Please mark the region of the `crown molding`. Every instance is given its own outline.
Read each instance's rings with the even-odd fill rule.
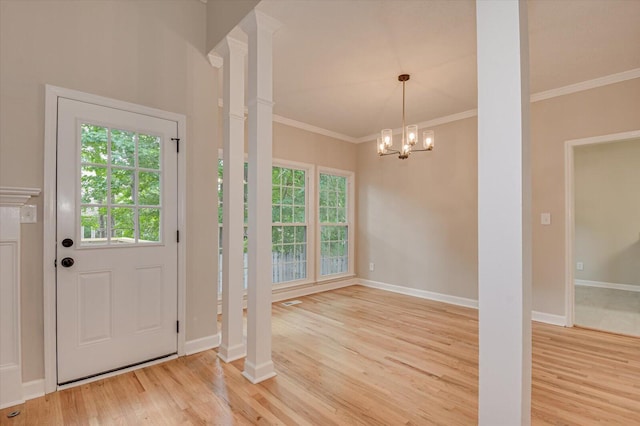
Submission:
[[[0,187],[0,206],[16,206],[18,207],[24,205],[32,197],[38,196],[41,191],[39,188],[30,188],[8,187]]]
[[[432,127],[477,116],[477,109],[475,109],[466,111],[449,115],[418,123],[417,124],[418,128]],[[359,138],[357,138],[355,143],[360,143],[372,141],[376,140],[380,133],[376,133],[370,135]],[[402,134],[402,128],[393,129],[393,134]]]
[[[557,88],[537,93],[531,94],[530,101],[532,103],[574,93],[588,90],[638,78],[640,78],[640,68],[637,68],[618,73]],[[477,109],[475,109],[422,122],[417,124],[419,128],[430,127],[477,116]],[[378,133],[356,139],[359,143],[373,141],[377,139]],[[402,133],[402,128],[397,128],[392,130],[394,135]]]
[[[640,68],[630,70],[570,85],[533,94],[529,97],[531,102],[536,102],[604,86],[638,78],[640,78]],[[362,143],[376,140],[379,133],[357,138],[302,122],[278,115],[273,114],[273,121],[296,128],[319,134],[352,143]],[[432,127],[477,116],[477,109],[473,109],[417,123],[419,128]],[[393,134],[400,134],[403,129],[400,128],[393,129]],[[221,98],[218,101],[219,107],[223,107],[223,102]],[[248,112],[245,106],[245,114]]]
[[[537,93],[531,95],[531,102],[535,102],[578,92],[600,87],[637,78],[640,78],[640,68],[636,68],[630,70],[598,78],[577,83]]]
[[[273,121],[282,124],[304,130],[314,133],[330,137],[344,141],[352,143],[357,143],[360,141],[358,139],[336,132],[322,128],[306,123],[291,119],[279,115],[273,114]]]

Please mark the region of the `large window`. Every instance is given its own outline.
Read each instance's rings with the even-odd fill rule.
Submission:
[[[288,163],[277,164],[272,170],[272,283],[277,284],[307,279],[310,272],[308,257],[308,202],[307,195],[308,191],[309,171],[304,165],[292,165]],[[218,186],[219,266],[218,284],[220,295],[222,283],[222,266],[223,254],[222,249],[223,227],[223,161],[218,159]],[[246,290],[248,271],[247,241],[247,220],[248,216],[247,199],[247,184],[248,162],[244,166],[244,263],[244,286]]]
[[[319,168],[317,174],[313,165],[275,160],[272,169],[272,280],[274,285],[295,285],[305,282],[311,282],[332,279],[353,273],[353,211],[352,207],[353,189],[353,172]],[[219,278],[219,294],[221,293],[222,273],[223,178],[223,161],[218,160]],[[248,215],[247,201],[248,187],[247,183],[248,163],[244,163],[244,287],[247,287],[248,266],[247,245],[247,221]],[[318,180],[317,191],[314,192],[316,178]]]
[[[272,280],[274,284],[292,281],[302,280],[307,278],[307,188],[306,170],[295,168],[274,166],[272,170]]]
[[[338,172],[320,172],[319,177],[319,198],[318,203],[320,235],[320,276],[344,274],[349,272],[350,258],[349,237],[350,233],[349,176]]]

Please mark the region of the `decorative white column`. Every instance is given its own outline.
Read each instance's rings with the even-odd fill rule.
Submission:
[[[223,114],[224,118],[223,145],[223,239],[222,292],[222,338],[218,354],[219,358],[225,362],[229,362],[242,358],[247,354],[243,340],[243,311],[244,223],[244,59],[247,52],[246,44],[228,35],[220,44],[218,50],[222,54],[223,72]]]
[[[271,342],[272,338],[271,321],[272,288],[271,231],[271,181],[272,159],[272,35],[281,24],[271,18],[253,9],[239,25],[248,34],[249,84],[248,106],[249,110],[249,194],[248,253],[249,257],[247,315],[247,353],[243,375],[254,384],[276,375],[271,357]]]
[[[21,354],[20,277],[20,239],[21,223],[35,222],[35,206],[24,206],[30,197],[38,195],[41,190],[30,188],[16,188],[0,187],[0,409],[24,402],[23,392]]]
[[[479,260],[479,425],[529,425],[531,406],[531,210],[529,104],[529,79],[527,13],[526,1],[481,0],[476,2],[477,19],[478,115],[478,240]]]

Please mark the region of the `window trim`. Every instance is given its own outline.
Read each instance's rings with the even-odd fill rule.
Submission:
[[[321,166],[316,166],[316,181],[320,182],[320,174],[329,174],[347,178],[347,219],[348,257],[348,268],[347,272],[335,274],[324,275],[320,275],[321,267],[321,248],[320,250],[321,238],[320,234],[321,228],[321,222],[318,220],[315,224],[315,237],[316,243],[315,248],[317,255],[315,259],[316,281],[317,284],[355,276],[354,258],[355,254],[355,231],[354,227],[355,219],[355,172],[351,171]],[[315,217],[320,218],[319,211],[320,207],[319,203],[320,199],[319,193],[320,187],[318,183],[315,194]]]

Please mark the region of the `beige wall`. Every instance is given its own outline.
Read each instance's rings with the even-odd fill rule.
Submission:
[[[215,177],[216,140],[217,74],[205,58],[206,28],[205,4],[195,0],[137,1],[23,1],[1,0],[0,9],[0,186],[43,187],[43,140],[45,83],[140,104],[186,115],[188,137],[185,145],[188,164],[188,231],[187,314],[186,335],[188,340],[215,333],[216,263],[215,193],[211,191]],[[38,224],[23,225],[22,266],[22,330],[23,380],[28,381],[43,377],[43,338],[42,195],[34,200],[38,206]]]
[[[476,119],[472,118],[436,127],[436,149],[429,153],[414,153],[408,160],[400,160],[395,156],[377,157],[375,143],[358,144],[357,190],[359,211],[357,223],[358,234],[357,273],[359,277],[385,283],[468,298],[477,299],[477,149]],[[375,263],[373,272],[369,271],[369,262]]]
[[[475,299],[477,295],[477,124],[476,119],[468,119],[436,127],[436,150],[431,153],[416,154],[406,161],[388,157],[380,159],[376,155],[374,142],[358,146],[358,240],[357,269],[359,277],[392,284]],[[564,316],[565,305],[564,144],[567,140],[640,129],[640,79],[628,81],[533,103],[531,107],[531,121],[533,184],[533,310]],[[549,226],[540,225],[541,212],[551,212],[553,223]],[[368,271],[369,262],[375,262],[375,272]]]
[[[260,0],[208,0],[206,8],[207,24],[207,53],[214,49],[221,40],[258,4]]]
[[[576,147],[574,153],[575,241],[575,261],[584,263],[584,269],[575,271],[575,279],[623,284],[640,285],[640,139],[627,141],[580,146]]]
[[[278,123],[274,123],[273,127],[274,133],[273,158],[302,162],[349,171],[356,171],[357,163],[357,145],[314,133],[295,128]]]

